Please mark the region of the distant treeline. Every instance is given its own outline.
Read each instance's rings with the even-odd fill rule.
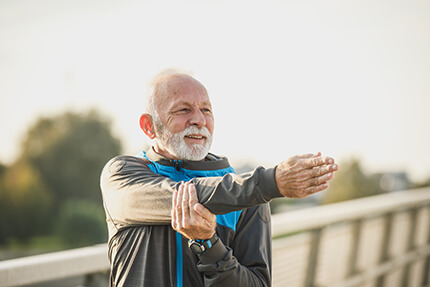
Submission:
[[[105,242],[107,238],[107,232],[99,184],[100,172],[106,162],[112,157],[121,153],[121,141],[112,135],[110,121],[95,110],[84,113],[77,113],[69,112],[49,118],[40,118],[27,132],[23,141],[18,159],[9,166],[0,165],[0,245],[4,249],[11,245],[26,246],[37,238],[46,238],[47,245],[54,243],[60,248],[75,247]],[[44,248],[39,239],[39,248]]]

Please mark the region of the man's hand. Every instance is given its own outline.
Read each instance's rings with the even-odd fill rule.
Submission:
[[[333,158],[327,157],[322,157],[320,152],[317,154],[308,154],[299,156],[295,156],[279,164],[276,169],[275,176],[277,186],[280,192],[284,197],[295,198],[303,198],[315,193],[323,190],[328,187],[328,181],[332,179],[334,175],[334,172],[338,170],[338,166],[335,162]]]
[[[213,214],[206,208],[198,202],[196,190],[194,184],[189,182],[180,184],[178,191],[175,191],[172,198],[172,208],[171,212],[172,216],[172,220],[171,224],[173,229],[190,239],[201,239],[203,240],[211,238],[215,233],[216,225],[216,216]]]

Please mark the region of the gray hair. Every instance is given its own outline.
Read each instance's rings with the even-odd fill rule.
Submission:
[[[164,87],[166,80],[174,76],[180,76],[182,75],[191,77],[191,74],[177,69],[170,68],[162,71],[153,77],[148,83],[146,93],[146,97],[145,112],[153,116],[154,117],[158,118],[156,96],[160,90]]]

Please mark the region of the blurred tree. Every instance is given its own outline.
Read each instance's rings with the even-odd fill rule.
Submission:
[[[8,238],[12,238],[24,240],[35,235],[41,235],[49,229],[50,219],[52,208],[52,198],[39,173],[26,161],[18,161],[9,168],[4,171],[1,177],[0,184],[0,243],[5,244]]]
[[[94,110],[82,114],[68,112],[52,118],[41,118],[29,129],[22,146],[21,155],[17,161],[9,167],[0,164],[0,244],[6,243],[8,239],[15,239],[24,240],[35,236],[52,234],[53,228],[60,233],[66,243],[71,245],[70,240],[78,240],[76,244],[84,243],[89,244],[100,242],[106,239],[106,229],[100,192],[99,181],[101,170],[105,163],[112,157],[120,153],[121,147],[120,141],[112,135],[109,121]],[[66,232],[78,232],[80,239]],[[64,224],[61,228],[57,227]]]
[[[40,173],[44,182],[54,194],[55,203],[58,207],[68,199],[87,199],[101,204],[101,198],[99,184],[100,172],[105,163],[112,157],[120,153],[121,147],[120,141],[112,135],[109,121],[103,117],[95,110],[82,114],[68,112],[52,118],[41,118],[34,126],[30,128],[23,143],[22,152],[22,157],[30,162]]]
[[[7,166],[0,162],[0,179],[1,177],[5,172],[7,170]]]
[[[107,236],[105,217],[102,205],[96,204],[90,201],[76,200],[67,201],[60,212],[57,224],[58,234],[67,247],[79,247],[93,244],[106,242]]]
[[[324,192],[324,196],[321,203],[325,204],[349,200],[378,194],[382,193],[379,183],[379,177],[368,176],[364,174],[358,159],[352,159],[339,165],[340,169],[336,173],[335,178],[330,182],[330,186],[328,190]]]

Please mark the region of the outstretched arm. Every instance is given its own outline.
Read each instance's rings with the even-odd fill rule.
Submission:
[[[213,178],[197,178],[192,180],[196,185],[199,201],[215,214],[221,214],[240,209],[247,208],[268,202],[272,199],[278,197],[303,198],[328,188],[328,181],[334,177],[334,173],[339,168],[332,157],[322,157],[320,153],[292,157],[273,168],[266,169],[262,167],[256,168],[253,172],[238,175],[234,174],[228,174],[218,181]]]
[[[198,200],[214,214],[222,214],[268,202],[273,198],[285,196],[290,197],[303,197],[327,188],[327,181],[333,177],[333,172],[337,170],[337,166],[332,159],[317,154],[294,157],[282,163],[275,168],[266,169],[262,167],[257,168],[252,172],[239,175],[231,174],[219,177],[195,178],[191,180],[196,185]],[[131,156],[121,156],[110,161],[103,170],[101,178],[101,187],[106,211],[115,222],[126,224],[171,224],[171,202],[174,191],[178,189],[179,183],[168,178],[154,173],[148,168],[149,161]]]
[[[121,225],[140,224],[171,224],[171,208],[172,196],[181,184],[169,178],[156,174],[149,169],[150,162],[143,159],[130,156],[121,156],[113,159],[104,167],[101,178],[101,188],[106,212],[112,221]],[[281,196],[277,190],[275,182],[275,169],[258,168],[253,173],[241,175],[230,174],[220,177],[196,178],[192,180],[197,189],[199,201],[213,213],[217,214],[226,213],[267,202],[273,198]]]

